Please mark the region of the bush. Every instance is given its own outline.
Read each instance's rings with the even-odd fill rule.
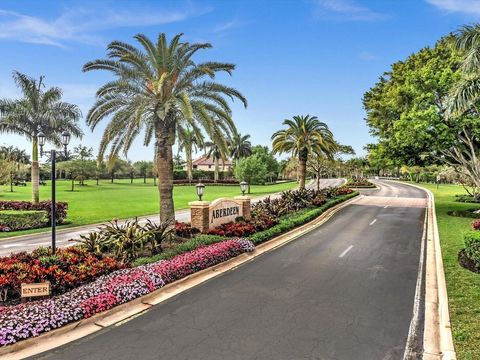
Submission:
[[[185,238],[192,238],[192,237],[200,232],[197,228],[191,226],[191,224],[182,222],[175,221],[175,234],[180,237]]]
[[[480,269],[480,233],[475,231],[470,231],[464,235],[465,250],[465,254],[468,258],[474,262],[476,267]]]
[[[31,253],[22,252],[6,257],[0,258],[0,290],[4,296],[2,301],[12,301],[20,299],[20,287],[21,283],[32,283],[50,281],[52,294],[60,294],[64,292],[110,272],[125,266],[112,258],[100,255],[95,256],[86,251],[71,246],[70,248],[58,249],[56,255],[52,256],[51,249],[43,248],[39,248]]]
[[[27,210],[23,211],[13,210],[0,210],[0,226],[8,228],[8,231],[12,231],[30,229],[43,227],[47,226],[48,222],[48,218],[46,212],[44,211]]]
[[[0,210],[23,210],[34,211],[32,210],[45,211],[47,214],[48,220],[50,224],[51,212],[51,201],[42,201],[37,204],[27,201],[0,201]],[[67,215],[68,204],[65,202],[56,202],[56,220],[57,224],[61,224],[63,222]]]
[[[210,179],[192,180],[191,182],[185,179],[181,180],[175,180],[172,182],[176,185],[194,185],[198,183],[198,182],[202,182],[204,184],[227,185],[237,185],[240,183],[236,180],[232,179],[220,179],[216,182],[212,179]]]
[[[213,229],[209,230],[208,234],[212,235],[216,235],[226,237],[243,237],[248,236],[252,234],[256,231],[255,227],[253,225],[246,222],[230,222],[221,225]]]
[[[480,199],[475,197],[471,195],[467,195],[461,194],[463,195],[455,195],[455,200],[456,202],[473,203],[480,203]]]

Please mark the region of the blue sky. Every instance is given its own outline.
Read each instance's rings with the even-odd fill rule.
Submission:
[[[222,78],[225,83],[239,89],[248,98],[249,106],[245,110],[238,104],[233,104],[234,118],[241,132],[252,134],[252,143],[270,145],[270,134],[281,128],[283,119],[299,114],[316,115],[328,124],[339,142],[352,145],[361,156],[364,145],[373,141],[363,120],[362,95],[392,63],[427,45],[433,45],[437,39],[464,24],[478,21],[480,14],[480,0],[374,0],[218,1],[44,1],[0,1],[0,98],[19,96],[11,77],[13,69],[35,77],[45,74],[47,85],[63,87],[65,100],[78,104],[85,115],[94,100],[95,89],[110,77],[101,73],[81,73],[81,67],[89,60],[104,57],[106,45],[112,40],[133,41],[132,36],[141,32],[153,37],[163,31],[170,37],[181,32],[185,34],[185,40],[192,42],[211,42],[214,48],[203,53],[198,60],[206,59],[233,62],[238,66],[232,77]],[[130,160],[152,159],[153,150],[144,148],[139,140],[128,154]],[[81,120],[85,135],[81,143],[95,148],[104,126],[98,127],[93,134]],[[11,144],[30,150],[30,145],[20,137],[0,135],[0,144]]]

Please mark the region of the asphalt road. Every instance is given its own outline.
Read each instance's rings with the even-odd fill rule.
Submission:
[[[199,360],[250,359],[295,360],[299,359],[358,360],[382,360],[402,359],[412,317],[419,265],[426,201],[423,191],[402,185],[380,181],[381,190],[365,190],[368,196],[343,209],[324,225],[310,233],[221,276],[211,280],[150,309],[148,312],[121,325],[111,327],[37,357],[41,359],[143,359],[192,359]]]
[[[0,256],[6,256],[14,252],[31,251],[40,246],[51,246],[51,236],[50,232],[43,232],[45,233],[34,234],[17,237],[13,237],[10,239],[0,239]],[[78,239],[81,235],[85,235],[98,229],[101,224],[93,224],[74,228],[58,230],[56,241],[57,247],[64,247],[74,245],[74,242],[68,241],[71,239]],[[338,186],[342,184],[345,180],[343,179],[321,179],[321,187]],[[181,210],[176,213],[176,220],[184,222],[190,222],[190,210]],[[158,214],[147,216],[139,217],[140,222],[146,222],[148,219],[155,222],[159,222]],[[254,202],[266,197],[266,195],[252,200]],[[311,182],[308,186],[312,188],[316,185]]]

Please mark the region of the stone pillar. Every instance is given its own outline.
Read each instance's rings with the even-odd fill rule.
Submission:
[[[191,226],[196,228],[200,230],[200,232],[204,233],[208,232],[209,228],[209,208],[210,202],[206,201],[195,201],[189,203],[191,212]]]
[[[243,217],[247,221],[251,219],[251,198],[248,196],[236,196],[234,199],[238,202],[240,202],[242,207]]]

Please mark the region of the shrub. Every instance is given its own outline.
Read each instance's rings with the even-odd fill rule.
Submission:
[[[480,220],[474,220],[472,223],[472,229],[475,230],[480,230]]]
[[[456,202],[473,203],[480,203],[480,198],[472,196],[473,195],[467,195],[461,194],[463,195],[455,195],[455,200]]]
[[[20,211],[16,210],[0,210],[0,224],[4,227],[8,228],[10,231],[30,229],[36,228],[43,227],[47,226],[48,222],[48,218],[45,211],[29,210]]]
[[[0,201],[0,210],[32,210],[45,211],[47,214],[48,220],[50,223],[51,213],[51,201],[42,201],[37,204],[27,201]],[[65,202],[56,202],[56,219],[58,225],[63,222],[67,215],[68,204]]]
[[[470,231],[464,235],[465,250],[465,254],[468,258],[474,262],[476,267],[480,269],[480,233],[475,231]]]
[[[166,284],[227,260],[243,253],[253,251],[255,246],[249,241],[242,239],[234,239],[203,247],[174,257],[167,261],[161,261],[131,269],[119,270],[99,278],[93,282],[79,287],[67,293],[56,297],[9,307],[0,310],[0,346],[8,345],[27,338],[36,336],[62,326],[71,322],[86,318],[143,295],[162,287]]]
[[[0,290],[5,294],[3,301],[13,301],[20,298],[20,284],[50,281],[52,294],[59,294],[85,283],[110,272],[124,267],[123,264],[110,257],[100,255],[95,256],[82,249],[71,247],[70,248],[58,249],[56,255],[52,256],[51,249],[45,248],[39,248],[31,253],[17,253],[7,257],[0,258],[0,285]]]
[[[191,226],[191,224],[177,221],[175,224],[175,234],[180,237],[185,238],[190,238],[200,232],[197,228]]]
[[[213,229],[209,230],[208,234],[221,236],[228,237],[243,237],[248,236],[252,234],[256,231],[255,227],[251,224],[246,222],[230,222],[221,225]]]

